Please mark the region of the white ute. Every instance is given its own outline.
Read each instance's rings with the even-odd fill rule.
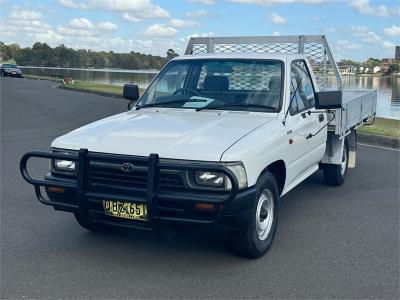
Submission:
[[[175,58],[162,69],[139,99],[138,86],[128,84],[124,88],[124,97],[137,103],[128,111],[84,126],[56,139],[52,144],[52,152],[33,151],[24,155],[21,161],[21,171],[25,179],[34,186],[39,200],[59,210],[72,212],[81,226],[89,230],[103,230],[109,226],[120,226],[147,229],[154,229],[216,224],[227,231],[233,248],[238,254],[249,257],[260,257],[270,248],[277,228],[279,199],[315,172],[322,168],[327,185],[339,186],[344,183],[348,167],[355,167],[356,149],[356,128],[375,117],[377,96],[376,90],[343,90],[340,73],[324,36],[280,36],[276,37],[225,37],[191,38],[184,56]],[[44,180],[30,178],[26,165],[30,157],[51,159],[51,170]],[[45,187],[47,198],[40,190]]]

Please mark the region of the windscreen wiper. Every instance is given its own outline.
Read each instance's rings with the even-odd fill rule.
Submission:
[[[171,104],[175,104],[191,102],[201,102],[205,100],[199,99],[189,99],[185,98],[187,99],[182,99],[169,101],[163,102],[158,102],[154,103],[146,104],[140,106],[136,106],[136,110],[138,110],[142,108],[154,107],[159,106]]]
[[[230,103],[232,104],[227,103],[226,104],[215,106],[207,106],[195,109],[197,110],[195,111],[200,111],[206,109],[220,109],[232,107],[243,107],[260,108],[272,110],[276,110],[276,107],[270,107],[272,106],[254,104],[246,103]]]

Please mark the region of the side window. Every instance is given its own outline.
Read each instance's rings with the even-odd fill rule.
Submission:
[[[315,104],[314,93],[312,82],[304,61],[294,61],[291,66],[291,84],[290,95],[292,103],[290,109],[291,114],[295,114],[302,111],[312,108]]]

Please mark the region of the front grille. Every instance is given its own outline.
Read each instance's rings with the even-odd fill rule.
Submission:
[[[147,185],[148,169],[146,165],[135,164],[131,172],[125,172],[121,169],[122,163],[112,163],[90,162],[90,184],[93,186],[97,186],[106,184],[111,185],[117,188],[130,189],[135,188],[133,189],[147,190]],[[159,184],[161,190],[175,191],[184,189],[184,185],[181,173],[173,171],[160,171]]]

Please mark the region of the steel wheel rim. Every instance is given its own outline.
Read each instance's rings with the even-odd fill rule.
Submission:
[[[344,175],[346,169],[347,163],[347,152],[345,147],[344,147],[342,156],[342,160],[340,166],[341,175]]]
[[[261,194],[258,201],[256,213],[256,231],[258,239],[262,241],[266,239],[270,232],[272,227],[274,216],[274,200],[272,192],[266,189]]]

